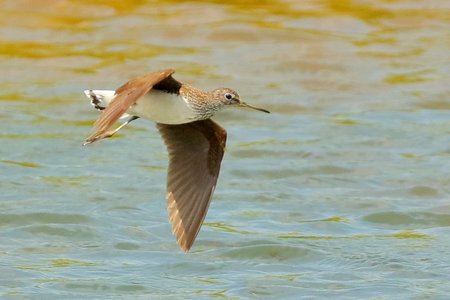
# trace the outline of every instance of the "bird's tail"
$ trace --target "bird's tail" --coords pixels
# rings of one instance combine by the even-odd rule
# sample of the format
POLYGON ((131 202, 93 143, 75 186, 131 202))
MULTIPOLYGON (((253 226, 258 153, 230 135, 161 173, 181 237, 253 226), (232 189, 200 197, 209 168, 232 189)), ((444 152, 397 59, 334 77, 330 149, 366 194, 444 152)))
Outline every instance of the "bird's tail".
POLYGON ((96 109, 100 111, 106 108, 107 105, 111 102, 115 95, 115 91, 111 90, 85 90, 84 92, 86 96, 90 99, 92 106, 96 109))

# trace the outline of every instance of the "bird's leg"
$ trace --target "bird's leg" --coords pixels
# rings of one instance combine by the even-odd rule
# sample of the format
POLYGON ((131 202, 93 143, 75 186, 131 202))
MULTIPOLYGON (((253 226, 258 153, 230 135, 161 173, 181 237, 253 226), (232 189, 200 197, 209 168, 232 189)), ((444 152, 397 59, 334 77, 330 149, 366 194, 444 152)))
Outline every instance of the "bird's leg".
POLYGON ((122 128, 133 121, 139 118, 138 116, 131 116, 128 120, 115 129, 115 130, 105 133, 105 136, 107 133, 107 136, 104 137, 107 138, 111 137, 116 133, 122 128))
POLYGON ((90 144, 98 140, 106 138, 109 138, 116 134, 119 130, 128 124, 135 120, 139 118, 138 116, 131 116, 128 120, 115 129, 104 133, 91 139, 86 140, 83 144, 83 146, 90 144))

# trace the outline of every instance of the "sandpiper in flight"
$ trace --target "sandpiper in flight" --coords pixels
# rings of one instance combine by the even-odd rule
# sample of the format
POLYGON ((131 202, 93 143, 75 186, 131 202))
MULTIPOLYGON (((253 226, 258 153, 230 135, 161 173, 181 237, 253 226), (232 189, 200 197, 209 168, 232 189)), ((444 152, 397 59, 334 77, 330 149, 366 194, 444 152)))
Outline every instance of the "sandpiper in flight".
POLYGON ((254 107, 240 100, 239 96, 234 90, 227 88, 220 88, 207 92, 176 80, 171 76, 175 71, 170 69, 150 73, 130 80, 115 91, 103 90, 86 90, 85 93, 95 108, 102 111, 94 126, 94 131, 85 141, 84 145, 89 144, 95 141, 113 136, 117 131, 132 121, 141 117, 154 121, 167 147, 169 155, 169 161, 166 196, 170 221, 179 246, 186 252, 190 249, 200 229, 208 209, 218 177, 226 141, 226 130, 210 119, 216 112, 225 107, 230 106, 246 107, 269 113, 266 109, 254 107), (114 130, 109 130, 117 120, 124 117, 128 118, 125 122, 114 130))

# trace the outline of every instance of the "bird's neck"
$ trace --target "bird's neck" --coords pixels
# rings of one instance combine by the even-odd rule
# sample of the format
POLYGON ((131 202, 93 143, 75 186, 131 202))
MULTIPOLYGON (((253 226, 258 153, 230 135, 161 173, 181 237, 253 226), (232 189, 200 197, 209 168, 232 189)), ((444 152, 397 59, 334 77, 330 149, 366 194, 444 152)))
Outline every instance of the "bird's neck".
POLYGON ((184 83, 180 90, 180 94, 187 102, 196 115, 196 120, 202 120, 211 118, 216 112, 222 108, 223 104, 215 99, 212 93, 203 91, 199 89, 184 83))

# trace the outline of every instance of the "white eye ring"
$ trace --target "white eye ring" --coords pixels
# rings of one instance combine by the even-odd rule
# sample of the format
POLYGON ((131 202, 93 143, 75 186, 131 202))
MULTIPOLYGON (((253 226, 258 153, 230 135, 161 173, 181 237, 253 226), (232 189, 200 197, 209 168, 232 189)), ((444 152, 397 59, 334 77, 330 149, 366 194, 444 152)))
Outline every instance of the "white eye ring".
POLYGON ((233 97, 230 93, 226 93, 224 96, 227 100, 231 100, 233 97))

